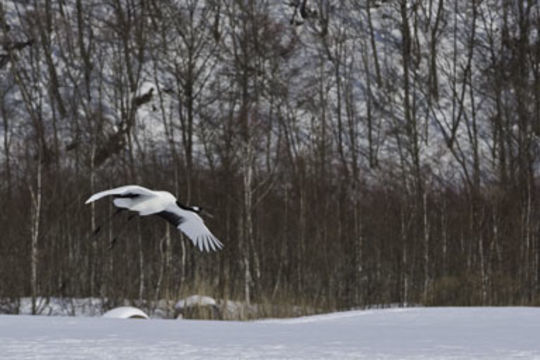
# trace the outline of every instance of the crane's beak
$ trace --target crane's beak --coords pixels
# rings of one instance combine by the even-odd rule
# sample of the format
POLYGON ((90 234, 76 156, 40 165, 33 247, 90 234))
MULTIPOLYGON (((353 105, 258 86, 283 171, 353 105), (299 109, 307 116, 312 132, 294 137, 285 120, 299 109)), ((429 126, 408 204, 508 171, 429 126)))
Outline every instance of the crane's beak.
POLYGON ((201 214, 206 217, 210 218, 214 218, 214 217, 211 213, 204 209, 202 209, 201 214))

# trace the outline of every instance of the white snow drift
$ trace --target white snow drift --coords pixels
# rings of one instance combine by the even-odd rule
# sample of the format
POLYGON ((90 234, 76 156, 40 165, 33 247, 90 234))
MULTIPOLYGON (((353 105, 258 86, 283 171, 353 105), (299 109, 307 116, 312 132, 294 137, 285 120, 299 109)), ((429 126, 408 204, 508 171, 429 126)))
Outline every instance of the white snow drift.
POLYGON ((173 320, 121 321, 105 318, 24 316, 0 315, 0 352, 2 359, 211 359, 383 359, 437 359, 441 360, 474 359, 540 359, 540 308, 420 308, 355 311, 283 320, 277 319, 254 322, 173 320))

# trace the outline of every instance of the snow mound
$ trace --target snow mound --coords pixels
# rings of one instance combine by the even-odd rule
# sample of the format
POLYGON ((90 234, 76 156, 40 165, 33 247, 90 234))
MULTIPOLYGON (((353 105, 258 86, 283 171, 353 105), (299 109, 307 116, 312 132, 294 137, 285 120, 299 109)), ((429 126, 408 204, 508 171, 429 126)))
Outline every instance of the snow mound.
POLYGON ((124 306, 122 307, 118 307, 110 310, 103 314, 103 317, 107 318, 130 319, 149 319, 148 315, 141 310, 137 308, 128 306, 124 306))
POLYGON ((179 300, 175 305, 175 309, 180 311, 186 308, 200 306, 217 306, 216 300, 208 296, 193 295, 183 299, 179 300))
POLYGON ((194 295, 178 301, 175 306, 175 317, 178 319, 211 319, 215 320, 224 318, 216 300, 208 296, 194 295))

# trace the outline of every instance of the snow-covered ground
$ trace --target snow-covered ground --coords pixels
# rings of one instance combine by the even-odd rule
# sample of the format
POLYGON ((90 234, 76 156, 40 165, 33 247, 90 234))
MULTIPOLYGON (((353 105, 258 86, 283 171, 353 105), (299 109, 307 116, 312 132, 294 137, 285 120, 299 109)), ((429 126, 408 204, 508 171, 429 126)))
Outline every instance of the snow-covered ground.
POLYGON ((177 320, 126 320, 101 318, 0 315, 0 359, 300 359, 512 359, 540 359, 540 308, 508 308, 419 308, 355 311, 299 318, 240 322, 177 320))

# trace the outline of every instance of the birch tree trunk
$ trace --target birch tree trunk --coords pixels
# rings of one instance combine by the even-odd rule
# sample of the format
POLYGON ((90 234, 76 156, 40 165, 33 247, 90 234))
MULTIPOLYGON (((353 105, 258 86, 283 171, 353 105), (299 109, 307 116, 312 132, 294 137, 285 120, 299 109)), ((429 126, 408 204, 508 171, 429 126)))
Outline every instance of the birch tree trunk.
POLYGON ((253 172, 252 163, 253 151, 251 143, 249 139, 244 146, 244 153, 242 166, 243 180, 243 197, 242 222, 241 220, 242 227, 241 231, 243 242, 241 251, 243 260, 242 260, 244 272, 244 295, 246 303, 249 305, 251 300, 251 293, 250 289, 252 285, 253 279, 251 272, 250 259, 250 249, 253 242, 253 232, 252 209, 253 195, 252 191, 253 181, 253 172))
POLYGON ((428 211, 427 190, 424 189, 423 198, 423 225, 424 241, 423 246, 424 276, 423 292, 424 304, 428 304, 428 297, 430 282, 430 277, 429 268, 430 264, 429 259, 430 232, 428 215, 428 211))
POLYGON ((30 184, 29 187, 32 202, 31 215, 31 291, 32 315, 37 314, 37 304, 36 302, 38 293, 39 293, 37 277, 37 273, 39 257, 38 242, 39 237, 42 196, 42 172, 41 155, 38 159, 35 190, 30 184))

